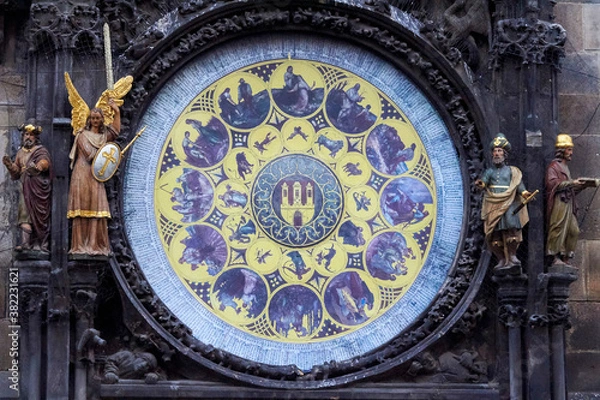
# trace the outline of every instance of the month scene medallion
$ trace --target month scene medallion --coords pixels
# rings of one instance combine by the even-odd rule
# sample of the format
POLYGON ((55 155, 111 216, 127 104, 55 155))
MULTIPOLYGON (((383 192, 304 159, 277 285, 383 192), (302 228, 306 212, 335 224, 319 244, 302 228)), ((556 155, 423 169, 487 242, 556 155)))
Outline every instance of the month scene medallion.
MULTIPOLYGON (((379 346, 409 324, 431 302, 450 265, 458 239, 449 234, 454 226, 439 226, 437 214, 457 206, 438 194, 445 184, 439 171, 444 162, 459 170, 455 158, 432 162, 436 137, 422 137, 409 110, 410 101, 404 104, 368 79, 372 75, 321 60, 285 57, 260 60, 232 68, 226 73, 206 74, 204 86, 194 94, 187 88, 189 100, 171 120, 158 127, 152 111, 161 107, 153 104, 143 119, 162 138, 159 143, 140 140, 128 169, 142 164, 144 147, 156 162, 156 169, 140 182, 129 179, 124 188, 134 194, 138 186, 153 185, 154 201, 143 213, 131 199, 124 206, 131 211, 129 226, 147 225, 147 238, 130 227, 130 236, 138 236, 150 246, 133 246, 154 289, 162 299, 192 330, 198 339, 249 359, 276 365, 292 363, 304 369, 334 359, 346 359, 379 346), (431 249, 443 247, 441 256, 431 249)), ((437 124, 429 131, 441 134, 440 146, 452 146, 442 122, 427 104, 422 113, 437 124)), ((169 101, 169 87, 163 89, 165 102, 169 101)), ((426 131, 424 121, 417 121, 421 131, 426 131)), ((454 188, 462 192, 460 182, 454 188)), ((462 202, 461 193, 455 202, 462 202)))

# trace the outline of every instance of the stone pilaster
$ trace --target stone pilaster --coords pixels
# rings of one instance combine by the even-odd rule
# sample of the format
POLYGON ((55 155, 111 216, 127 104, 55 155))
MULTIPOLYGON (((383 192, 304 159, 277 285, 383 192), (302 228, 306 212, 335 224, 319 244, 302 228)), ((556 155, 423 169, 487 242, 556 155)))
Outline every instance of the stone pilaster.
POLYGON ((50 279, 50 272, 51 266, 48 260, 23 259, 15 261, 14 266, 19 275, 19 298, 21 309, 20 315, 21 323, 21 333, 20 337, 22 341, 21 358, 24 362, 21 363, 22 371, 21 398, 32 399, 41 399, 45 397, 41 390, 43 381, 45 377, 41 372, 46 361, 45 356, 45 344, 44 340, 45 334, 45 323, 47 316, 48 283, 50 279))
POLYGON ((499 374, 502 389, 501 396, 515 400, 525 398, 523 384, 522 334, 527 314, 526 304, 527 294, 527 276, 521 274, 515 275, 494 276, 493 280, 497 285, 498 319, 501 327, 498 354, 499 374))
POLYGON ((73 332, 77 346, 72 351, 75 365, 74 378, 74 399, 79 400, 85 400, 90 398, 88 383, 92 376, 94 369, 94 346, 103 345, 104 341, 100 339, 99 332, 94 330, 94 318, 96 310, 96 302, 98 278, 98 272, 109 268, 107 260, 78 260, 69 262, 69 271, 72 309, 75 317, 73 332))
POLYGON ((574 281, 578 279, 577 269, 568 266, 556 267, 549 267, 548 275, 549 279, 548 286, 548 320, 550 331, 552 377, 552 400, 564 400, 567 398, 566 375, 565 350, 565 330, 571 327, 570 321, 569 298, 569 287, 574 281))

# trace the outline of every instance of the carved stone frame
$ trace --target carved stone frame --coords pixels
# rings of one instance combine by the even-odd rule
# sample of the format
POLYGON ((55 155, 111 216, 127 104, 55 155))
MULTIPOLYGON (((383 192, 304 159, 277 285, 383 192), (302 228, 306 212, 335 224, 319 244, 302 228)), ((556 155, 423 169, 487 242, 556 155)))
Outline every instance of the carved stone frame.
POLYGON ((243 359, 201 342, 192 336, 191 331, 172 314, 150 288, 129 246, 123 223, 122 182, 119 172, 107 186, 112 215, 109 230, 114 257, 110 260, 112 268, 123 294, 125 323, 133 333, 150 335, 164 361, 172 359, 187 366, 200 365, 229 377, 256 385, 275 388, 317 388, 344 384, 384 372, 411 359, 449 331, 458 322, 473 300, 486 273, 489 256, 483 249, 481 210, 481 195, 473 183, 483 169, 483 153, 480 137, 486 137, 484 120, 472 94, 448 61, 427 42, 391 19, 385 10, 347 5, 276 1, 271 3, 249 1, 209 4, 193 2, 169 13, 162 19, 170 22, 163 38, 139 60, 129 59, 127 50, 120 60, 121 70, 134 76, 133 87, 123 109, 123 132, 129 131, 130 140, 137 120, 166 80, 190 59, 226 41, 267 31, 304 32, 329 36, 368 48, 410 77, 440 114, 452 136, 460 162, 465 193, 464 215, 459 247, 448 277, 433 303, 411 326, 384 346, 352 359, 315 366, 309 373, 304 373, 293 366, 271 366, 243 359))

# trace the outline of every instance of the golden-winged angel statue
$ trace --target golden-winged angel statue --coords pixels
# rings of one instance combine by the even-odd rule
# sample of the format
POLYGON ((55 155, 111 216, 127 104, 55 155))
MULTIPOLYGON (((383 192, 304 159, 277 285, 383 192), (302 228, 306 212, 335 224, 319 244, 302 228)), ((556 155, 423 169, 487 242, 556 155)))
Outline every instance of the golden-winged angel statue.
MULTIPOLYGON (((132 88, 133 76, 127 76, 122 78, 114 84, 114 88, 105 90, 96 103, 95 108, 101 109, 103 113, 105 125, 112 125, 114 118, 114 111, 109 105, 109 100, 113 99, 115 103, 119 108, 123 103, 123 99, 132 88)), ((74 135, 86 125, 87 120, 90 115, 90 110, 87 104, 79 94, 72 82, 68 72, 65 72, 65 82, 68 94, 68 98, 72 108, 72 116, 71 123, 74 135)))
POLYGON ((72 125, 75 138, 70 154, 72 172, 69 190, 67 218, 73 219, 71 247, 69 253, 73 255, 109 256, 110 252, 107 224, 107 219, 111 217, 104 184, 93 174, 96 169, 105 170, 109 167, 115 170, 121 157, 120 148, 113 142, 119 134, 121 121, 119 108, 123 103, 123 97, 131 90, 133 79, 130 75, 115 82, 115 86, 104 91, 93 109, 89 108, 77 91, 66 71, 65 80, 69 101, 72 107, 72 125))

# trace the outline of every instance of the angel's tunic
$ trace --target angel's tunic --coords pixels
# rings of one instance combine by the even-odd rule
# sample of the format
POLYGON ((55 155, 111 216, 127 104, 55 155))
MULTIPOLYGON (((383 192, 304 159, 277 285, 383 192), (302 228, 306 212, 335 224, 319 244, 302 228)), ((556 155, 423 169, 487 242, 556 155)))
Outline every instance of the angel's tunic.
POLYGON ((97 151, 106 143, 115 139, 119 135, 112 126, 107 125, 104 133, 95 133, 85 129, 78 132, 75 138, 73 147, 70 153, 72 172, 68 198, 68 207, 67 218, 73 219, 71 248, 69 254, 107 255, 111 252, 108 238, 107 219, 111 217, 104 184, 96 180, 92 174, 92 163, 97 151))

